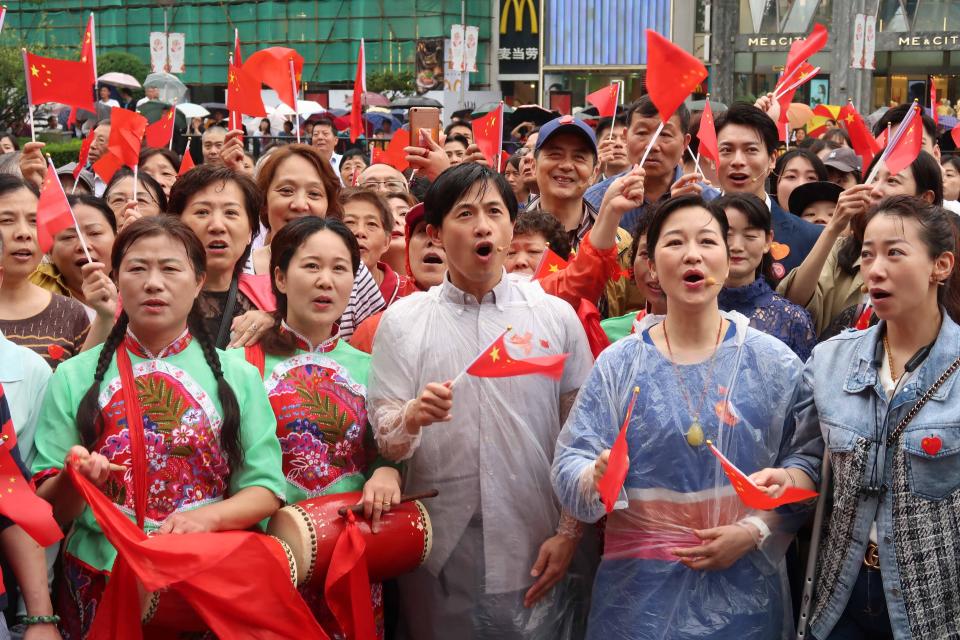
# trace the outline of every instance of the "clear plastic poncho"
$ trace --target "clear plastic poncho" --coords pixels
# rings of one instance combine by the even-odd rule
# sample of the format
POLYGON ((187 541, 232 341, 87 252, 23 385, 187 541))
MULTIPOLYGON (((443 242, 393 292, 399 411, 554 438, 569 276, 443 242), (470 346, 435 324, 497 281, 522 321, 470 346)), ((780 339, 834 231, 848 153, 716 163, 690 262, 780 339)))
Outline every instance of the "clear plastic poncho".
POLYGON ((733 324, 717 350, 712 380, 705 381, 710 362, 676 367, 653 345, 646 330, 664 318, 650 315, 638 323, 637 332, 603 351, 583 388, 560 436, 552 470, 552 481, 563 506, 581 521, 595 522, 606 513, 594 488, 593 467, 598 454, 612 446, 622 424, 635 384, 640 390, 628 429, 629 469, 616 509, 607 517, 603 555, 594 586, 587 638, 613 640, 717 638, 769 640, 789 636, 793 629, 783 553, 804 517, 803 509, 784 508, 775 512, 755 512, 742 505, 716 458, 706 446, 692 447, 685 436, 692 421, 690 403, 697 404, 706 384, 700 419, 705 436, 746 474, 778 464, 791 437, 792 422, 785 427, 785 415, 802 372, 802 363, 782 342, 748 327, 746 317, 734 312, 722 314, 733 324), (670 550, 702 544, 692 531, 734 524, 748 515, 761 517, 772 532, 758 550, 748 552, 725 571, 703 571, 686 568, 670 550), (687 402, 679 385, 677 370, 691 401, 687 402))

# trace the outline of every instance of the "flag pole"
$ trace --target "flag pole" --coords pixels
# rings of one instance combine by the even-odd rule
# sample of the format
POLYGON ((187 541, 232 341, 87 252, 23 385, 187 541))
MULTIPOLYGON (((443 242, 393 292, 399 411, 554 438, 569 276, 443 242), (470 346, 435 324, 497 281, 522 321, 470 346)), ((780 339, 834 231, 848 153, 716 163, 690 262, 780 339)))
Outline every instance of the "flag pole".
POLYGON ((172 151, 173 141, 175 130, 175 124, 176 110, 177 98, 174 98, 172 108, 173 112, 172 114, 173 124, 171 128, 171 132, 170 137, 168 143, 168 150, 172 151))
POLYGON ((789 139, 790 131, 789 122, 785 122, 784 124, 785 132, 785 147, 788 152, 790 148, 789 145, 789 139))
POLYGON ((615 81, 614 84, 616 84, 617 88, 616 94, 614 102, 614 107, 613 114, 611 118, 611 124, 608 137, 608 140, 612 139, 614 131, 616 116, 617 118, 617 109, 619 101, 621 84, 615 81))
POLYGON ((31 135, 31 141, 36 142, 34 115, 34 106, 32 100, 30 85, 30 73, 26 48, 21 48, 24 66, 26 93, 27 91, 28 104, 29 120, 31 135))
POLYGON ((299 93, 296 78, 294 61, 291 57, 289 61, 290 70, 294 101, 295 121, 295 125, 297 140, 297 144, 301 143, 301 138, 299 116, 298 93, 299 93))
POLYGON ((774 94, 774 100, 776 100, 790 92, 814 77, 821 71, 821 67, 815 67, 809 75, 804 75, 787 88, 781 90, 774 94))
POLYGON ((701 166, 699 162, 699 151, 695 156, 688 145, 686 149, 691 158, 694 160, 696 169, 702 178, 705 178, 705 175, 702 170, 701 166))
POLYGON ((469 368, 485 353, 500 339, 506 335, 513 328, 509 324, 504 331, 498 335, 486 345, 474 359, 472 359, 452 381, 449 388, 451 389, 466 375, 469 368))
MULTIPOLYGON (((88 263, 92 263, 93 261, 79 224, 72 207, 67 203, 75 226, 78 238, 88 263)), ((55 180, 58 187, 65 200, 67 199, 60 180, 52 161, 52 157, 47 153, 48 166, 47 168, 48 172, 52 172, 53 180, 55 180)), ((74 187, 77 185, 75 180, 74 187)))
MULTIPOLYGON (((876 177, 879 170, 880 164, 883 163, 888 156, 890 151, 900 139, 907 128, 915 118, 918 109, 916 98, 908 114, 900 124, 892 137, 888 134, 887 144, 882 152, 879 160, 877 160, 871 172, 863 184, 870 185, 876 177)), ((889 131, 890 123, 888 123, 888 133, 889 131)))
POLYGON ((499 134, 499 139, 496 166, 497 173, 501 173, 502 169, 501 170, 503 147, 503 122, 504 118, 503 107, 503 100, 500 101, 499 134))
POLYGON ((137 201, 138 174, 138 168, 139 162, 133 166, 133 183, 132 200, 137 201))
POLYGON ((233 55, 232 53, 228 55, 228 86, 225 98, 225 106, 227 107, 229 124, 228 129, 232 130, 236 128, 234 117, 234 113, 230 108, 230 101, 229 97, 230 93, 230 76, 232 72, 233 64, 233 55))
POLYGON ((658 138, 664 127, 665 124, 661 117, 661 120, 653 136, 647 146, 645 150, 639 163, 641 169, 658 138))

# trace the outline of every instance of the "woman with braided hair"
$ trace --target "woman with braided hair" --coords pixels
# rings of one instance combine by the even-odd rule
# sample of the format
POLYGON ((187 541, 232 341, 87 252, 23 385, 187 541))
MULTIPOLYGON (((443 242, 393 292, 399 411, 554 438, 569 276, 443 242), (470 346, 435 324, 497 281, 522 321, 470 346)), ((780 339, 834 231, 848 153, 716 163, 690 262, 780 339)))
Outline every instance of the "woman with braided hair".
POLYGON ((52 503, 57 520, 64 526, 74 525, 65 545, 56 597, 65 638, 83 638, 89 629, 117 554, 62 469, 71 463, 145 530, 156 535, 246 529, 268 517, 280 506, 284 493, 280 447, 274 434, 275 420, 255 369, 243 361, 241 352, 223 353, 216 349, 197 311, 197 299, 206 277, 204 247, 188 227, 174 217, 158 216, 134 221, 118 235, 112 254, 112 265, 124 308, 105 343, 66 362, 49 385, 38 426, 40 445, 33 469, 41 495, 52 503))

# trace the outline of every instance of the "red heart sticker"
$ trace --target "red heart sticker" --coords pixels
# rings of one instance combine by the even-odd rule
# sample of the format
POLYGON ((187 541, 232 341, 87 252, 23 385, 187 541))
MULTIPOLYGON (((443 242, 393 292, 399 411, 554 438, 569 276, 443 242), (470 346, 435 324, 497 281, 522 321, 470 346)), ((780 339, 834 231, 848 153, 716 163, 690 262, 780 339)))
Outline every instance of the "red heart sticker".
POLYGON ((66 354, 65 349, 61 346, 55 343, 49 345, 47 350, 50 357, 54 360, 59 361, 63 359, 66 354))
POLYGON ((931 456, 935 456, 942 448, 942 441, 940 437, 936 436, 925 437, 921 442, 921 446, 926 453, 931 456))

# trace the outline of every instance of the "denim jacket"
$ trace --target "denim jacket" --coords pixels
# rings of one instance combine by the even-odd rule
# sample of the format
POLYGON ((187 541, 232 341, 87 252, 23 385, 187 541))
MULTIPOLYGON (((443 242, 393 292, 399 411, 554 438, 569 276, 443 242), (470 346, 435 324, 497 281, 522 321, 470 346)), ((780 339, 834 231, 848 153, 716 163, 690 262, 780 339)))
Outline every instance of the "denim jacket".
POLYGON ((939 638, 960 635, 960 530, 960 386, 960 372, 947 379, 890 447, 886 439, 923 394, 960 355, 960 328, 944 313, 941 328, 930 354, 889 402, 877 375, 885 352, 877 345, 882 339, 885 322, 864 331, 847 331, 817 346, 807 364, 791 411, 796 430, 792 453, 784 459, 782 466, 800 468, 818 482, 824 443, 829 448, 833 471, 832 505, 819 550, 811 629, 816 638, 826 638, 843 613, 861 568, 872 522, 876 520, 881 574, 892 628, 896 638, 939 638), (870 485, 875 460, 880 493, 861 490, 870 485))

